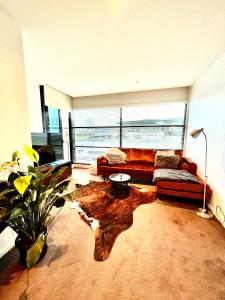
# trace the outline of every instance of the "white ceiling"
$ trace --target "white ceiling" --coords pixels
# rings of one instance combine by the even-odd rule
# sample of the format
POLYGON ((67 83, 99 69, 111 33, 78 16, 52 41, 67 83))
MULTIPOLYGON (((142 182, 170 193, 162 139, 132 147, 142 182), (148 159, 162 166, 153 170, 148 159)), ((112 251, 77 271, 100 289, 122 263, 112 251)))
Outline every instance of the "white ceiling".
POLYGON ((50 85, 72 96, 93 95, 101 94, 173 87, 192 85, 198 78, 225 50, 225 0, 100 0, 0 0, 1 7, 18 22, 25 29, 24 40, 24 49, 28 75, 37 79, 40 83, 50 85))

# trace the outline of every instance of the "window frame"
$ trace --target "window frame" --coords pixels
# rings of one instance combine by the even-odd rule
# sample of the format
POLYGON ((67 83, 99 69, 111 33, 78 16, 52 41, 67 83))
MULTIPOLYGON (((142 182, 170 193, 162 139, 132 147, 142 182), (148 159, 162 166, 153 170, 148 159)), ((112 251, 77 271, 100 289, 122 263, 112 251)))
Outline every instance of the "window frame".
MULTIPOLYGON (((113 147, 111 146, 84 146, 86 145, 78 146, 76 145, 75 134, 75 130, 78 129, 94 129, 105 128, 103 129, 118 128, 119 130, 119 148, 123 148, 123 128, 171 128, 176 127, 183 128, 183 132, 181 138, 181 149, 178 150, 182 150, 184 149, 185 139, 186 126, 187 110, 187 103, 188 102, 184 101, 185 106, 184 107, 184 120, 183 125, 179 124, 179 125, 131 125, 122 125, 122 116, 123 106, 120 107, 120 121, 119 125, 111 126, 72 126, 72 123, 71 126, 72 146, 73 144, 72 151, 72 158, 74 164, 90 165, 90 163, 85 163, 77 161, 76 162, 76 152, 75 148, 108 148, 108 149, 113 147), (73 160, 74 156, 75 160, 73 160)), ((170 101, 173 102, 175 101, 170 101)), ((162 150, 164 149, 159 149, 162 150)))

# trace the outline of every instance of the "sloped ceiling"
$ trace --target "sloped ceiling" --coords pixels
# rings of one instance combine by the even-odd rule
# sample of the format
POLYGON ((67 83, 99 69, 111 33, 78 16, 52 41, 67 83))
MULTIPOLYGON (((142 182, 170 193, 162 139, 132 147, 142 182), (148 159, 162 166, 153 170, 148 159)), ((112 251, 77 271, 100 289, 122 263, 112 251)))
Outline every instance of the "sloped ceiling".
POLYGON ((1 7, 23 27, 24 45, 27 72, 30 76, 34 76, 42 84, 48 84, 72 96, 79 96, 175 87, 192 85, 207 68, 225 51, 225 0, 219 0, 78 0, 60 0, 0 0, 1 7))

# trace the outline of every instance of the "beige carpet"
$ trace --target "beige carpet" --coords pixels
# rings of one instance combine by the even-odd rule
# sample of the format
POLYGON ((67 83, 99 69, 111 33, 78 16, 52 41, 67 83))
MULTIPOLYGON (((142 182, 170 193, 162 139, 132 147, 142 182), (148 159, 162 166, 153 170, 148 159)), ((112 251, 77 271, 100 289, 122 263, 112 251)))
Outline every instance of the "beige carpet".
POLYGON ((67 205, 62 212, 56 219, 49 233, 48 240, 49 249, 46 256, 35 268, 29 271, 25 270, 19 265, 17 253, 15 249, 0 260, 0 299, 8 300, 21 299, 82 299, 139 299, 225 299, 225 232, 223 227, 214 220, 205 220, 200 218, 195 214, 193 205, 183 204, 178 202, 164 201, 157 200, 156 202, 139 206, 134 212, 134 221, 132 226, 118 236, 109 258, 102 262, 95 261, 93 256, 94 250, 94 235, 89 226, 82 221, 77 213, 67 205))

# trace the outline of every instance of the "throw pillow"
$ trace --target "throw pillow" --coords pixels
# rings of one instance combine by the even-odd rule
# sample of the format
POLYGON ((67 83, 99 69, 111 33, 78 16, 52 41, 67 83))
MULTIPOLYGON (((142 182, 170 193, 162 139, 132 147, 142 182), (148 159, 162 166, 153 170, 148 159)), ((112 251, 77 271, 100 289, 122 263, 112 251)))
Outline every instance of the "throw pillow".
POLYGON ((156 155, 172 156, 176 155, 175 154, 175 150, 157 150, 156 155))
POLYGON ((185 170, 181 170, 163 169, 158 169, 154 171, 153 176, 153 183, 155 183, 158 181, 162 181, 187 182, 199 183, 199 182, 198 178, 187 171, 185 170))
POLYGON ((126 153, 125 153, 119 149, 117 148, 111 148, 105 153, 105 157, 107 158, 109 165, 122 164, 126 163, 126 157, 127 157, 126 153))
POLYGON ((179 156, 177 155, 169 155, 171 156, 165 155, 157 155, 156 157, 155 164, 155 168, 159 168, 174 169, 179 169, 179 156))

